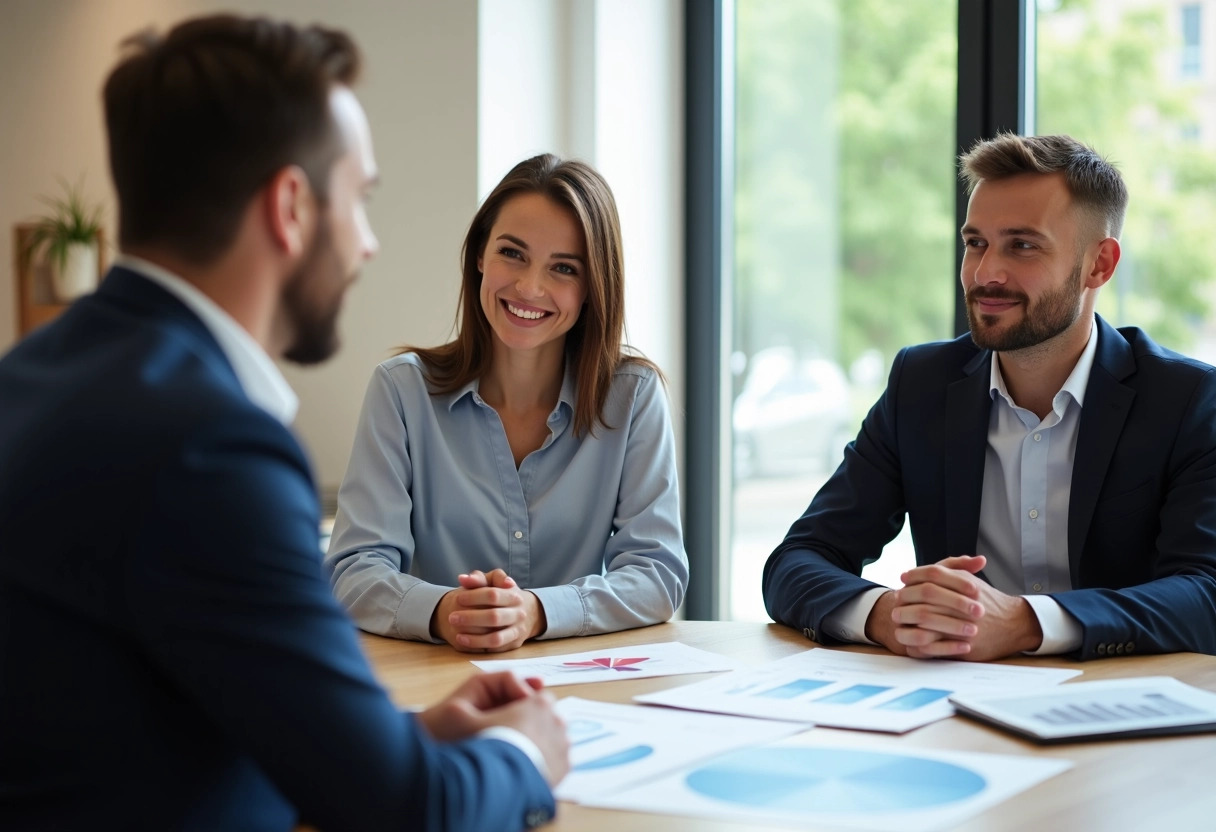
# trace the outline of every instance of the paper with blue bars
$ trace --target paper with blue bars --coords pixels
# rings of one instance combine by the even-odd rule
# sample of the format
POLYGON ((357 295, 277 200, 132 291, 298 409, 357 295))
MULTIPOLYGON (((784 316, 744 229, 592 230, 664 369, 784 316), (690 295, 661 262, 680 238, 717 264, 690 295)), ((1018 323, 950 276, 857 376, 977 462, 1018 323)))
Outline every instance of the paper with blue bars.
POLYGON ((901 733, 954 714, 949 698, 954 693, 1002 693, 1051 687, 1080 674, 1080 670, 983 663, 923 660, 814 648, 779 660, 698 683, 637 696, 635 701, 693 710, 811 723, 835 727, 901 733))

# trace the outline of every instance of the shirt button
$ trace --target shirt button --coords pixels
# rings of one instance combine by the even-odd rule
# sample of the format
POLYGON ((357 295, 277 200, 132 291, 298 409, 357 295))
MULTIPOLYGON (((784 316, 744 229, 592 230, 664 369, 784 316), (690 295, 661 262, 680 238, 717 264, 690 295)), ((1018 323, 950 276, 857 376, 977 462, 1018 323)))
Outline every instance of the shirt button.
POLYGON ((1039 514, 1038 510, 1032 508, 1028 513, 1029 518, 1033 520, 1038 518, 1039 514))
POLYGON ((1033 437, 1035 442, 1040 442, 1042 437, 1041 433, 1035 433, 1033 437))
POLYGON ((1032 590, 1036 592, 1040 592, 1042 589, 1042 585, 1039 583, 1034 583, 1032 586, 1032 590))
POLYGON ((514 534, 515 539, 522 539, 523 537, 523 532, 521 531, 515 531, 514 534))

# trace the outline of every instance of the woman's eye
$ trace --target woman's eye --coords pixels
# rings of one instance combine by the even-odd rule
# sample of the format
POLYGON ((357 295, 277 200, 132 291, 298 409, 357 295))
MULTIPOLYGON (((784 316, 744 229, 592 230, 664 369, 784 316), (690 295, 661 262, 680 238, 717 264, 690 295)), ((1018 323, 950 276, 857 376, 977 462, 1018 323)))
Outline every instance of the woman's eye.
POLYGON ((560 263, 555 266, 555 270, 562 274, 570 276, 577 276, 578 273, 575 267, 566 263, 560 263))
POLYGON ((507 246, 503 246, 498 249, 500 254, 506 257, 517 259, 522 259, 522 252, 516 248, 507 246))

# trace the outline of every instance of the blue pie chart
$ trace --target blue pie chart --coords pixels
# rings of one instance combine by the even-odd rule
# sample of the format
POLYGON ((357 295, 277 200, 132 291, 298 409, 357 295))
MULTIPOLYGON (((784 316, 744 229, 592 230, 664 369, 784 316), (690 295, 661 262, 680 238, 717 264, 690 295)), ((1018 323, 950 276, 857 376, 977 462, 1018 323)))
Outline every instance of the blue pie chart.
POLYGON ((845 749, 796 747, 738 749, 688 773, 684 781, 695 793, 724 802, 755 807, 806 812, 874 813, 927 808, 958 802, 983 790, 987 781, 976 772, 951 763, 913 756, 845 749))
POLYGON ((647 757, 653 753, 653 748, 648 745, 638 745, 572 766, 570 771, 582 771, 609 768, 628 764, 647 757))

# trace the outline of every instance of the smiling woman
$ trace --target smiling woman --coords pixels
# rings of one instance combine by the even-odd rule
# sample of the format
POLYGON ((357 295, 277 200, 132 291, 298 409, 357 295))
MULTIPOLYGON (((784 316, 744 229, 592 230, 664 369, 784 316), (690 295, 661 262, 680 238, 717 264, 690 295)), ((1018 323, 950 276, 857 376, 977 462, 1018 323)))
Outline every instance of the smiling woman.
POLYGON ((388 636, 449 643, 461 651, 491 652, 513 649, 528 640, 600 633, 664 622, 683 599, 689 573, 681 534, 675 451, 665 390, 658 367, 623 348, 624 312, 623 257, 616 205, 607 183, 588 165, 545 154, 521 162, 492 191, 471 222, 463 247, 460 329, 455 341, 432 349, 409 348, 377 367, 368 390, 327 556, 335 592, 363 629, 388 636))
MULTIPOLYGON (((481 307, 494 333, 493 343, 495 376, 498 380, 521 362, 551 364, 558 372, 547 373, 555 381, 559 381, 566 334, 578 320, 587 294, 583 272, 586 259, 582 234, 575 212, 541 193, 527 193, 512 197, 499 212, 477 266, 483 277, 480 292, 481 307)), ((502 389, 495 398, 504 398, 502 389)))

